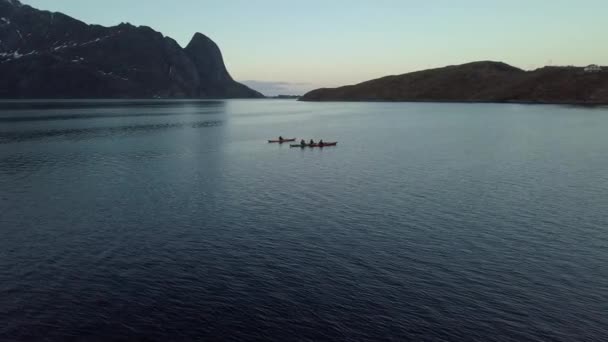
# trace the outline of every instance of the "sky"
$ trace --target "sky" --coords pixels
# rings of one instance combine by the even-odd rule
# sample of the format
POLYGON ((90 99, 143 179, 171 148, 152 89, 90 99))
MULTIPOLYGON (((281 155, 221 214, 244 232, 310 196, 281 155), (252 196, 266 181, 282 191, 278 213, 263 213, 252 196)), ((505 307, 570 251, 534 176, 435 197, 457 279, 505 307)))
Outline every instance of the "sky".
POLYGON ((185 46, 195 32, 205 33, 219 45, 232 77, 268 95, 283 94, 300 94, 315 88, 353 84, 374 78, 430 68, 482 60, 502 61, 524 69, 532 69, 547 65, 569 65, 608 64, 608 45, 605 40, 608 29, 608 0, 426 0, 208 0, 20 0, 24 3, 40 9, 62 12, 85 22, 110 26, 124 22, 151 27, 185 46))

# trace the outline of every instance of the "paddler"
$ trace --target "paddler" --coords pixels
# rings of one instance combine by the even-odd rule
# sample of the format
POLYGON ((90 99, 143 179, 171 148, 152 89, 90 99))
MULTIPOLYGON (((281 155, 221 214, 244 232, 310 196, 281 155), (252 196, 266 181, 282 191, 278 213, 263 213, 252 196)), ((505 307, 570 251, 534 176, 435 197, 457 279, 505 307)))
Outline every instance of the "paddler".
POLYGON ((304 139, 301 139, 300 145, 303 147, 306 146, 306 143, 304 139))

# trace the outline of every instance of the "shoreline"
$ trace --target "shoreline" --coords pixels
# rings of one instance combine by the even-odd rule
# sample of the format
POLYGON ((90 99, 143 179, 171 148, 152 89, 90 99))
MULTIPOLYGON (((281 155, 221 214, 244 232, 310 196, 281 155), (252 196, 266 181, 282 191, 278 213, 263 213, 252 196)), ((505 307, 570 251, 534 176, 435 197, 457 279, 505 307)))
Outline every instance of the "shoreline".
POLYGON ((286 100, 298 102, 317 103, 418 103, 441 104, 508 104, 531 105, 559 105, 574 106, 593 107, 608 106, 608 102, 568 101, 559 102, 543 101, 496 101, 450 100, 376 100, 369 99, 353 100, 342 100, 338 99, 324 100, 296 99, 260 98, 0 98, 0 104, 29 103, 43 103, 47 102, 51 103, 64 102, 113 102, 117 101, 128 102, 219 102, 229 100, 251 101, 273 100, 286 100))
POLYGON ((376 102, 385 103, 432 103, 449 104, 449 103, 456 104, 510 104, 533 105, 561 105, 584 106, 608 106, 608 102, 569 101, 560 102, 540 101, 485 101, 463 100, 372 100, 368 99, 354 100, 340 100, 336 99, 328 100, 320 100, 298 99, 297 102, 315 102, 324 103, 328 102, 339 103, 352 103, 361 102, 372 103, 376 102))

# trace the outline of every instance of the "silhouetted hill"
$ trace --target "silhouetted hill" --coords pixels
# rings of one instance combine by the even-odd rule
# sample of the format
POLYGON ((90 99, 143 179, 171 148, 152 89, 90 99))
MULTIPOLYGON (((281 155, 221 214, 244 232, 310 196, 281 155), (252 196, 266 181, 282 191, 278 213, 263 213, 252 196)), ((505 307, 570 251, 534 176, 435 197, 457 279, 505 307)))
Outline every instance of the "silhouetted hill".
POLYGON ((0 98, 212 98, 245 98, 264 97, 260 93, 234 81, 226 70, 220 50, 214 42, 200 33, 195 34, 187 48, 181 48, 177 42, 148 27, 123 24, 112 27, 89 25, 63 14, 37 10, 16 0, 0 0, 0 82, 0 98))
POLYGON ((556 103, 608 104, 608 71, 586 72, 584 68, 570 67, 546 67, 532 71, 525 71, 500 62, 483 61, 415 72, 394 76, 389 76, 349 86, 317 89, 306 94, 299 100, 308 101, 397 101, 498 102, 556 103))

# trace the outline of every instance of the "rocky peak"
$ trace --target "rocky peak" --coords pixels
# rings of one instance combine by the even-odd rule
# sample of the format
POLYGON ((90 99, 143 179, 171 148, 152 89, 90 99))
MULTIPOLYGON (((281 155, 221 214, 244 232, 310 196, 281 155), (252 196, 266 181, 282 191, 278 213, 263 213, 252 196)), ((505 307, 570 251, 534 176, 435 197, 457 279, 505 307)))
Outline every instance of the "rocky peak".
POLYGON ((201 80, 212 81, 216 82, 233 81, 227 70, 224 63, 222 54, 218 46, 209 38, 203 34, 197 32, 193 37, 185 49, 186 52, 197 67, 199 71, 199 76, 201 80))
POLYGON ((17 0, 0 0, 0 17, 4 17, 5 16, 10 15, 19 9, 23 7, 23 5, 17 0))
POLYGON ((0 0, 0 3, 9 4, 7 5, 16 6, 22 6, 21 2, 18 0, 0 0))
POLYGON ((13 13, 19 8, 23 6, 18 0, 0 0, 0 17, 10 16, 13 13))

